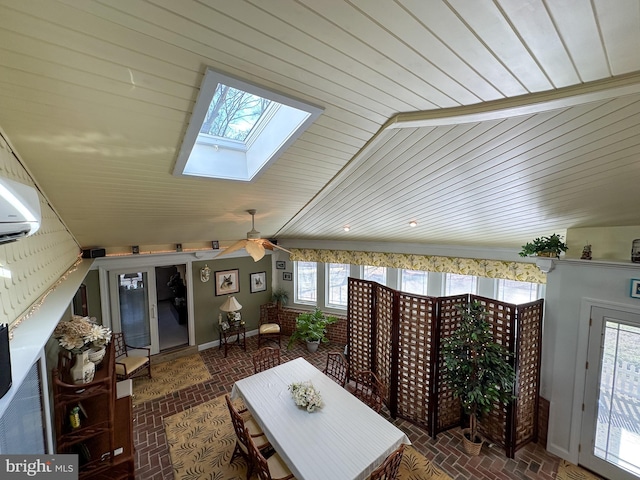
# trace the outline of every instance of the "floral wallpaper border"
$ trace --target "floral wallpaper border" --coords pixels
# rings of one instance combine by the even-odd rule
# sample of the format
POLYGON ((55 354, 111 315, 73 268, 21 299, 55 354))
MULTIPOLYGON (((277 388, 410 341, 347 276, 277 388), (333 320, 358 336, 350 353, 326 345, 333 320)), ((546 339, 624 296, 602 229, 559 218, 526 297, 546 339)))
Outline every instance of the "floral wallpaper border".
POLYGON ((290 260, 295 261, 306 261, 328 263, 337 263, 374 266, 457 274, 470 275, 492 278, 502 278, 516 281, 546 284, 546 275, 535 264, 519 262, 437 256, 395 253, 310 249, 293 249, 291 252, 290 260))

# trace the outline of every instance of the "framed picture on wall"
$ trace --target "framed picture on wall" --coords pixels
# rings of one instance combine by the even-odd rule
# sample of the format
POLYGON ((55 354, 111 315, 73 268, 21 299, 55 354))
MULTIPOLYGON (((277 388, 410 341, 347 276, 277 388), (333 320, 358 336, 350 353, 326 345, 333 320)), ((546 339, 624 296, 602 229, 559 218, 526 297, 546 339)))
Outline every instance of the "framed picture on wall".
POLYGON ((215 295, 218 296, 236 293, 240 291, 239 282, 239 272, 238 268, 233 270, 217 271, 215 273, 215 295))
POLYGON ((276 269, 280 269, 284 270, 286 267, 286 261, 276 261, 276 269))
POLYGON ((640 279, 631 279, 631 283, 630 296, 634 298, 640 298, 640 279))
POLYGON ((290 272, 283 272, 283 280, 290 281, 292 281, 292 273, 290 272))
POLYGON ((250 273, 250 292, 253 293, 261 292, 266 290, 266 272, 259 272, 255 273, 250 273))

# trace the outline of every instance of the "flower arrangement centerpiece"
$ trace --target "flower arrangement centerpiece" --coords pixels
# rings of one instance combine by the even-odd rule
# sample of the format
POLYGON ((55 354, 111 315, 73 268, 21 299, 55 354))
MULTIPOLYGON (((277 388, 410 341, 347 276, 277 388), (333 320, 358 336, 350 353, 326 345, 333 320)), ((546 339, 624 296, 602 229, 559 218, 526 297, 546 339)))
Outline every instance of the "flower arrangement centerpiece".
POLYGON ((298 382, 290 384, 288 387, 296 404, 301 407, 305 408, 308 412, 312 412, 319 408, 321 408, 323 404, 319 390, 318 392, 309 380, 305 382, 298 382))
POLYGON ((112 333, 109 329, 96 323, 95 318, 85 317, 73 315, 71 320, 59 322, 54 331, 54 338, 58 339, 59 345, 63 348, 74 354, 78 354, 89 350, 93 348, 100 349, 105 346, 110 342, 112 333))

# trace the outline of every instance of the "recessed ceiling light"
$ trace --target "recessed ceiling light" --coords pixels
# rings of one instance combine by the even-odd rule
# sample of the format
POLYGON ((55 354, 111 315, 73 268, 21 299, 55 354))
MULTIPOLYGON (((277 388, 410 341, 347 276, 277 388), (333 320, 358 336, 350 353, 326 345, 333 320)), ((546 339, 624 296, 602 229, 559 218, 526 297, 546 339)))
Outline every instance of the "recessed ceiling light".
POLYGON ((410 228, 411 227, 416 227, 417 225, 417 221, 413 220, 409 223, 410 228))
POLYGON ((344 231, 346 232, 350 231, 350 227, 349 225, 345 225, 343 228, 344 231))

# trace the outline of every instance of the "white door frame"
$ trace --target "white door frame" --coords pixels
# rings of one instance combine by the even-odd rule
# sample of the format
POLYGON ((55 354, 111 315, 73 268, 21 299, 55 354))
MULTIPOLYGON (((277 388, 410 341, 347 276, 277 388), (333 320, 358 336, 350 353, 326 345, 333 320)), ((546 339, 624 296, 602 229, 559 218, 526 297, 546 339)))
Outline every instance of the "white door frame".
POLYGON ((565 459, 577 465, 579 462, 579 449, 581 437, 582 413, 582 405, 584 401, 587 371, 586 366, 589 342, 589 322, 591 315, 592 307, 598 307, 633 314, 640 315, 640 307, 634 307, 629 305, 586 297, 581 300, 579 328, 578 335, 578 345, 576 357, 576 372, 574 384, 570 438, 569 457, 565 459))
POLYGON ((101 310, 103 323, 110 328, 112 324, 112 318, 110 294, 109 289, 109 270, 134 269, 148 267, 164 266, 182 264, 186 264, 186 278, 184 279, 187 289, 188 324, 189 340, 189 346, 195 345, 194 302, 193 286, 191 283, 193 267, 193 254, 183 253, 185 254, 153 255, 128 256, 120 258, 114 258, 96 259, 103 261, 99 263, 98 270, 100 286, 100 290, 101 310))

